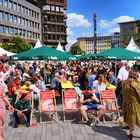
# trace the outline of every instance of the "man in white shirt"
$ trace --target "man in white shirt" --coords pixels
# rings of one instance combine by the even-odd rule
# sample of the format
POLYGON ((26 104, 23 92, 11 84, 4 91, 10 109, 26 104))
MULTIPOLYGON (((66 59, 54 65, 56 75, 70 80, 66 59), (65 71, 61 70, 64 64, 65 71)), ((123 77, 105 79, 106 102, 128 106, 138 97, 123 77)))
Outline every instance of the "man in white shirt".
POLYGON ((128 74, 128 72, 125 67, 124 63, 121 61, 118 63, 119 72, 118 73, 117 79, 117 83, 116 87, 117 85, 116 89, 115 93, 116 91, 116 95, 118 102, 119 106, 122 107, 122 92, 121 94, 122 88, 122 82, 126 80, 127 80, 129 72, 128 74))

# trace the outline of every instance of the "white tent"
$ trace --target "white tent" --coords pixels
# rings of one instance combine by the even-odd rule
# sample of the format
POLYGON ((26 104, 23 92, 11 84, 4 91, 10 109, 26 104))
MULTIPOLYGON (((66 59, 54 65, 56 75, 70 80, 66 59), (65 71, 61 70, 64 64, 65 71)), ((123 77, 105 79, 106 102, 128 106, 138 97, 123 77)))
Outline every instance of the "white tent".
POLYGON ((66 52, 62 49, 64 48, 61 46, 60 40, 56 49, 57 50, 64 52, 66 52))
POLYGON ((42 45, 39 39, 38 39, 33 49, 37 48, 42 47, 42 45))
POLYGON ((132 37, 127 47, 126 48, 126 49, 131 51, 138 52, 140 53, 140 49, 139 48, 136 44, 133 38, 134 37, 132 37))
POLYGON ((10 52, 0 47, 0 56, 11 56, 15 54, 15 53, 10 52))

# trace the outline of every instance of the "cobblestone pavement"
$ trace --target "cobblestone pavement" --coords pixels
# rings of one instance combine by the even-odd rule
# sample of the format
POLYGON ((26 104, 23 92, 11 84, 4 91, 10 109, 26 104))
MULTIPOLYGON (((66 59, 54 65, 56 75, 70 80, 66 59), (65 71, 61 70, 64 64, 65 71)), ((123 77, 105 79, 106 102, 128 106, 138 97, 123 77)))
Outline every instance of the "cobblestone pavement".
MULTIPOLYGON (((122 129, 118 126, 116 125, 112 122, 106 122, 106 124, 100 123, 98 127, 93 127, 93 128, 81 123, 71 122, 64 122, 60 120, 58 123, 52 122, 45 124, 38 124, 37 126, 26 128, 26 126, 20 126, 17 128, 13 128, 11 127, 9 122, 10 122, 9 112, 7 112, 6 121, 4 129, 4 132, 6 140, 127 140, 127 131, 126 129, 122 129)), ((140 140, 140 129, 138 128, 136 128, 136 130, 134 134, 135 137, 134 140, 140 140)))

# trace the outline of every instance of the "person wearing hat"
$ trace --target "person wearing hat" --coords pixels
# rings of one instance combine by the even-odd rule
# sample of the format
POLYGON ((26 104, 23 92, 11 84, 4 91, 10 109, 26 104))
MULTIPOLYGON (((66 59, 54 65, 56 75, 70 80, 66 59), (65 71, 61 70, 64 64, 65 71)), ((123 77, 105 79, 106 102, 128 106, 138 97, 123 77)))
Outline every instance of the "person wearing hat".
POLYGON ((26 122, 26 127, 29 127, 30 125, 30 121, 31 107, 31 102, 27 97, 27 93, 23 93, 19 99, 17 101, 14 106, 15 110, 13 114, 15 119, 15 123, 13 127, 16 128, 18 128, 18 125, 20 121, 19 120, 19 116, 25 116, 26 122))

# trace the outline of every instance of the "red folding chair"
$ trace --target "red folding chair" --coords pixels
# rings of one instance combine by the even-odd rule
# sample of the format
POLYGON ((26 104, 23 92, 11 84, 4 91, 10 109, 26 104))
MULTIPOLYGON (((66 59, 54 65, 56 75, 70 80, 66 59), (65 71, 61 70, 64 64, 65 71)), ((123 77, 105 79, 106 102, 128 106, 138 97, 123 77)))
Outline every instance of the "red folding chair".
MULTIPOLYGON (((112 90, 105 90, 101 91, 100 95, 101 93, 101 101, 102 105, 104 105, 106 109, 106 113, 112 113, 113 116, 113 113, 117 113, 119 118, 120 116, 120 111, 118 107, 116 96, 114 91, 112 90)), ((104 120, 105 122, 105 117, 104 120)))
MULTIPOLYGON (((87 110, 88 115, 91 114, 93 115, 91 116, 95 119, 98 113, 98 110, 92 109, 91 110, 87 110)), ((86 90, 82 90, 82 94, 86 94, 86 90)), ((93 89, 92 91, 91 89, 91 94, 95 94, 93 89)), ((82 120, 83 122, 83 117, 82 120)))
POLYGON ((48 116, 52 121, 53 119, 52 118, 54 114, 56 117, 56 122, 58 122, 57 113, 56 106, 56 102, 55 97, 54 90, 44 90, 46 91, 41 91, 40 94, 39 108, 40 116, 40 122, 43 123, 42 114, 43 113, 48 113, 52 115, 48 116))
POLYGON ((66 90, 66 88, 63 92, 62 96, 63 110, 63 115, 64 119, 63 117, 65 123, 65 116, 66 112, 70 112, 71 110, 71 112, 75 111, 78 112, 79 115, 79 104, 78 106, 79 102, 78 104, 78 98, 76 90, 66 90))

